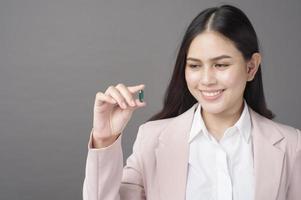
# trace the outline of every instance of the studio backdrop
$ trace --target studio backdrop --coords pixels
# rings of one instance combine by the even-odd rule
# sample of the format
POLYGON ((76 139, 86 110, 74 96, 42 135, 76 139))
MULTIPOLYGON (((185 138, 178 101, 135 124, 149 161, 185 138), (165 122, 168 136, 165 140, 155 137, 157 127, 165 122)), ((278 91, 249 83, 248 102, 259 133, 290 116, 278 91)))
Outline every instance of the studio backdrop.
POLYGON ((82 189, 87 151, 87 144, 92 125, 93 106, 95 95, 98 91, 103 91, 110 85, 121 83, 128 85, 145 84, 145 99, 147 106, 136 111, 125 130, 122 142, 125 160, 130 154, 139 126, 162 108, 163 96, 171 76, 177 52, 186 28, 195 15, 205 8, 217 6, 223 3, 229 3, 242 9, 249 17, 258 35, 263 58, 262 67, 264 89, 268 106, 277 116, 275 120, 301 129, 301 103, 300 82, 301 70, 300 63, 301 1, 297 0, 280 1, 268 0, 240 0, 226 2, 214 0, 167 0, 159 1, 137 0, 124 1, 120 0, 101 1, 91 0, 0 0, 0 164, 0 199, 19 200, 31 200, 36 199, 51 200, 82 199, 82 189))

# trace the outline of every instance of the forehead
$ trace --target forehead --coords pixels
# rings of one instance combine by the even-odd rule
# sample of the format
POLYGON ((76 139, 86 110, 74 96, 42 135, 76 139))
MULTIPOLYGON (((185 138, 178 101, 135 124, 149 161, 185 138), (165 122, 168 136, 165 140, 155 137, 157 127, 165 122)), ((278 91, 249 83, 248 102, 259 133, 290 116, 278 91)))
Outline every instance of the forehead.
POLYGON ((188 51, 188 56, 191 57, 197 58, 201 60, 208 60, 211 58, 219 56, 224 54, 229 55, 234 58, 242 56, 240 52, 235 46, 233 42, 227 38, 218 33, 212 32, 204 32, 195 37, 191 43, 189 48, 188 51))

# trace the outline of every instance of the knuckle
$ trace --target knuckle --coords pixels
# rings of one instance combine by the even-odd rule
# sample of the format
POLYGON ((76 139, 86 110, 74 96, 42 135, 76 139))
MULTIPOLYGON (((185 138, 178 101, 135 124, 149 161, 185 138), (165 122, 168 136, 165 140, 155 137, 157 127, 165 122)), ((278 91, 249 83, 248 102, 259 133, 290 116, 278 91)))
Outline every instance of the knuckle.
POLYGON ((105 94, 109 94, 111 90, 112 91, 114 88, 114 86, 110 85, 105 92, 105 94))
POLYGON ((97 93, 96 98, 96 100, 104 101, 106 98, 106 94, 105 96, 102 92, 98 92, 100 93, 97 93))
POLYGON ((96 98, 98 98, 102 96, 104 94, 101 92, 97 92, 96 94, 96 98))
POLYGON ((115 87, 112 85, 110 85, 107 90, 110 90, 115 87))
POLYGON ((118 83, 116 86, 116 87, 121 88, 125 87, 123 83, 118 83))

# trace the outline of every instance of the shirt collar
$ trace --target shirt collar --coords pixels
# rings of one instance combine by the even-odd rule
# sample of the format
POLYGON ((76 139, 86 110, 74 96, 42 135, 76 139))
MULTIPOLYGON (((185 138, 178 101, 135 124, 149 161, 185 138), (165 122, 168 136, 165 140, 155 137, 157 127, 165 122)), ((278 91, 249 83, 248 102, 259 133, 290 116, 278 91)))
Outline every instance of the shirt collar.
MULTIPOLYGON (((246 101, 244 99, 244 106, 243 111, 240 117, 236 123, 231 127, 228 128, 231 128, 236 127, 242 135, 245 141, 245 142, 249 143, 250 139, 251 131, 251 120, 250 115, 246 101)), ((201 105, 199 102, 198 105, 194 113, 194 115, 191 129, 189 137, 189 144, 198 134, 202 133, 207 137, 209 138, 209 133, 206 127, 201 114, 201 105)))

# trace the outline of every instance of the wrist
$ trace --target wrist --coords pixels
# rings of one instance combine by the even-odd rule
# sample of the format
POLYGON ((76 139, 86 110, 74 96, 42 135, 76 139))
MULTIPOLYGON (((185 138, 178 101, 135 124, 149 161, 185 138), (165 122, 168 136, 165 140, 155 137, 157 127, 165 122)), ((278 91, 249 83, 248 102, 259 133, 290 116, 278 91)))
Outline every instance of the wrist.
POLYGON ((92 138, 92 147, 95 148, 104 148, 109 146, 115 142, 120 135, 119 133, 118 135, 114 135, 111 137, 98 139, 94 137, 94 135, 91 136, 93 136, 92 138))

